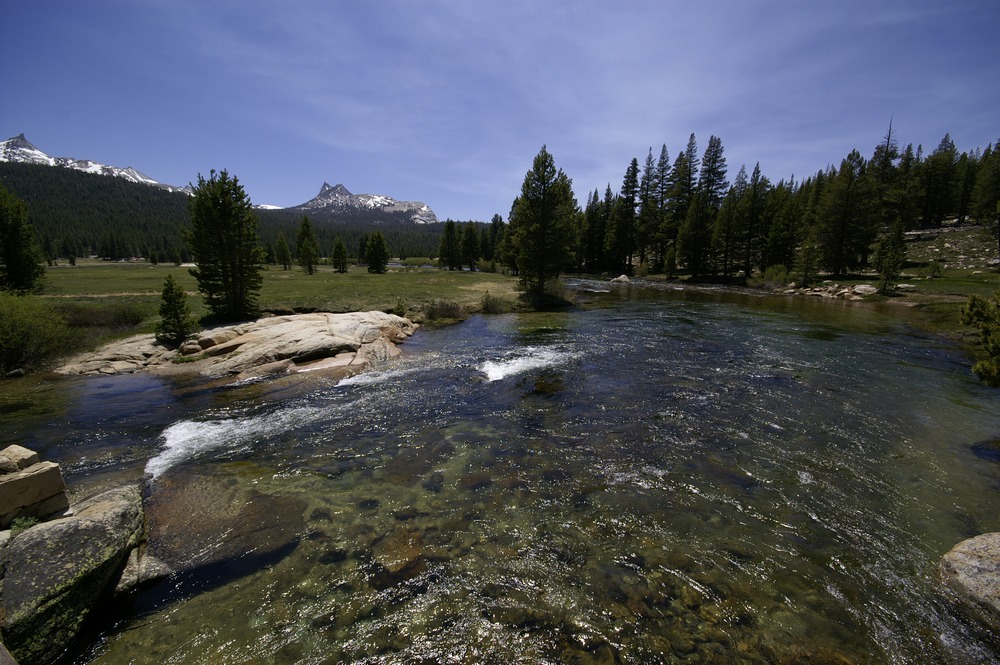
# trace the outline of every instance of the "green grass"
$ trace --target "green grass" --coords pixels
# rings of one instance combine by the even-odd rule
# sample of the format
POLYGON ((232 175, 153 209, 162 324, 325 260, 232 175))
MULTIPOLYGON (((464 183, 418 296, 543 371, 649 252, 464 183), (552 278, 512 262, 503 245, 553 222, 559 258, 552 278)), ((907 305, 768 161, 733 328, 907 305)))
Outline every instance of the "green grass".
MULTIPOLYGON (((442 301, 453 303, 468 312, 479 311, 486 292, 513 305, 517 298, 516 279, 501 274, 440 270, 409 265, 381 275, 369 274, 366 268, 353 266, 346 274, 335 273, 330 266, 321 266, 315 274, 309 275, 297 267, 287 271, 272 265, 264 271, 259 303, 264 311, 323 311, 340 312, 374 310, 391 311, 422 320, 430 307, 442 301)), ((192 313, 199 317, 206 314, 195 280, 186 269, 172 264, 114 263, 82 259, 76 266, 56 266, 47 271, 44 295, 58 307, 77 310, 117 308, 146 308, 148 318, 139 328, 150 328, 156 319, 160 296, 167 275, 171 274, 188 293, 192 313)))

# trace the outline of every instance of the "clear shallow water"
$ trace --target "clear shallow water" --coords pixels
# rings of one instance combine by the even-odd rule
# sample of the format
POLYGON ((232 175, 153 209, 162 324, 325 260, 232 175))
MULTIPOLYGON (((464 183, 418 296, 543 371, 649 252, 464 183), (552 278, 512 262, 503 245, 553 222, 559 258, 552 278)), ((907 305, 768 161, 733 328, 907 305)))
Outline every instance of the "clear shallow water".
POLYGON ((629 288, 598 294, 608 286, 583 284, 580 308, 555 314, 476 317, 450 329, 421 331, 405 345, 406 356, 383 369, 336 385, 320 381, 214 390, 135 377, 74 382, 52 425, 26 434, 83 485, 114 474, 151 474, 151 527, 166 556, 199 564, 139 596, 133 608, 78 658, 78 662, 368 662, 372 663, 449 662, 873 662, 995 662, 992 649, 938 597, 933 573, 938 557, 963 538, 999 528, 1000 470, 991 442, 1000 436, 997 392, 979 386, 956 351, 912 332, 872 308, 735 295, 629 288))

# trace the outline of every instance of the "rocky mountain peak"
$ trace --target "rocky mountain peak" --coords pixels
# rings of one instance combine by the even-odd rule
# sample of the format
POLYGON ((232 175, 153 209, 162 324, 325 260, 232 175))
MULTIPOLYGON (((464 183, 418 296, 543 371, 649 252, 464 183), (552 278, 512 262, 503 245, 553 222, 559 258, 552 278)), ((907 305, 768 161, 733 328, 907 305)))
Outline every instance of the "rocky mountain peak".
POLYGON ((429 206, 421 202, 399 201, 386 195, 368 194, 353 195, 342 183, 331 187, 328 182, 324 182, 317 196, 311 200, 290 209, 307 212, 333 215, 352 210, 382 212, 394 214, 401 213, 408 215, 412 222, 418 224, 435 223, 439 221, 429 206))
POLYGON ((328 182, 324 182, 319 193, 318 197, 349 197, 354 195, 342 184, 338 183, 337 185, 331 187, 328 182))

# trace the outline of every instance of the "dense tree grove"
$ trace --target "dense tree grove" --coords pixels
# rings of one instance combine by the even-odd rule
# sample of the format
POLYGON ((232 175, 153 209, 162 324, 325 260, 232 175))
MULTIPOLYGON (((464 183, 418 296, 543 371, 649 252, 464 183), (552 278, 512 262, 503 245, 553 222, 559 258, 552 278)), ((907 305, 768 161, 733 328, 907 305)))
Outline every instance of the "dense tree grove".
POLYGON ((639 270, 666 273, 685 272, 691 277, 719 281, 740 281, 779 265, 801 283, 814 280, 822 271, 838 277, 863 270, 878 270, 887 289, 898 274, 903 260, 899 239, 904 231, 936 227, 953 221, 985 225, 994 233, 1000 251, 1000 151, 996 145, 960 154, 948 134, 926 158, 922 147, 909 144, 901 149, 893 124, 867 160, 859 150, 853 150, 838 163, 802 180, 769 180, 758 165, 741 165, 731 183, 722 140, 712 135, 702 153, 694 134, 672 162, 665 144, 657 155, 651 147, 641 167, 637 158, 628 163, 618 194, 609 183, 602 196, 598 189, 588 194, 583 214, 574 218, 563 269, 593 273, 631 273, 639 270))
POLYGON ((34 290, 39 286, 45 270, 44 260, 35 238, 34 232, 28 220, 28 210, 23 202, 11 194, 4 188, 0 186, 0 290, 7 290, 24 292, 34 290))

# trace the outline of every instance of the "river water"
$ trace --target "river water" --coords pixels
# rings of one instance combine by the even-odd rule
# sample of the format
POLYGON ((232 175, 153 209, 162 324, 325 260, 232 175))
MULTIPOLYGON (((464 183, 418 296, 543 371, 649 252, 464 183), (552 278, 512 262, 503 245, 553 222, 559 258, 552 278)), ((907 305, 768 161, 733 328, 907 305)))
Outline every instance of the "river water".
POLYGON ((656 663, 951 663, 996 662, 995 644, 950 609, 935 584, 935 563, 954 543, 979 533, 1000 530, 1000 412, 997 391, 979 385, 954 347, 909 329, 898 309, 731 293, 576 282, 578 305, 561 313, 476 316, 454 327, 420 331, 404 345, 405 355, 384 368, 337 383, 321 379, 216 388, 138 376, 65 380, 52 407, 9 414, 0 433, 5 441, 14 436, 60 463, 78 493, 128 475, 149 478, 151 550, 182 571, 144 592, 74 658, 78 663, 656 663))

